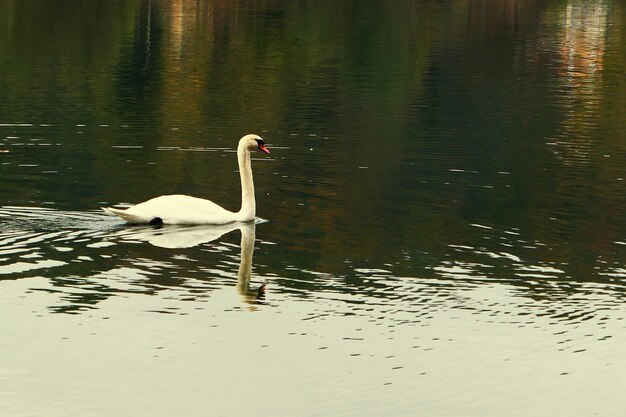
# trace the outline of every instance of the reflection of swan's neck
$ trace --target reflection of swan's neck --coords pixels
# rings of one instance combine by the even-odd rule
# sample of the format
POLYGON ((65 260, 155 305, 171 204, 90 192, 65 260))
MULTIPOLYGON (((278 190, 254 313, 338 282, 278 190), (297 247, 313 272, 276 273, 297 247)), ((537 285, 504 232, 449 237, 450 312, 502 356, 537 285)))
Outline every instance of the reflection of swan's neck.
POLYGON ((249 150, 244 144, 240 144, 237 151, 238 161, 241 183, 242 199, 241 208, 238 214, 241 221, 248 221, 254 219, 255 215, 255 204, 254 187, 249 150))
POLYGON ((248 295, 251 276, 252 262, 255 238, 255 224, 251 224, 240 228, 241 234, 241 251, 240 266, 238 272, 238 281, 237 286, 238 292, 242 295, 248 295))

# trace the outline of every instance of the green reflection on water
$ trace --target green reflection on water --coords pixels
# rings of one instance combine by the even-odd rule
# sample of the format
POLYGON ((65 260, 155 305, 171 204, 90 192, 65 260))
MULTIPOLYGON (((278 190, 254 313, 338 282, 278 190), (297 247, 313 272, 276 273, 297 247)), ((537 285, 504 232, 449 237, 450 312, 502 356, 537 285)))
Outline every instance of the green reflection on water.
MULTIPOLYGON (((243 132, 258 132, 277 148, 272 162, 255 161, 260 216, 270 219, 269 238, 284 247, 291 262, 302 268, 350 274, 352 262, 378 267, 383 263, 396 264, 400 272, 423 271, 426 264, 449 257, 451 243, 497 253, 508 248, 529 262, 554 264, 576 279, 595 278, 599 263, 623 264, 623 242, 625 197, 623 192, 625 107, 623 6, 612 2, 442 2, 311 2, 183 2, 145 1, 110 3, 4 1, 0 7, 0 85, 0 123, 1 175, 0 193, 3 203, 22 206, 51 204, 65 210, 90 210, 106 203, 135 203, 158 194, 185 193, 208 197, 232 208, 238 205, 237 177, 233 155, 227 152, 243 132), (472 224, 492 226, 498 233, 476 234, 472 224), (521 234, 519 240, 501 242, 506 230, 521 234)), ((495 275, 511 275, 506 268, 495 275)))

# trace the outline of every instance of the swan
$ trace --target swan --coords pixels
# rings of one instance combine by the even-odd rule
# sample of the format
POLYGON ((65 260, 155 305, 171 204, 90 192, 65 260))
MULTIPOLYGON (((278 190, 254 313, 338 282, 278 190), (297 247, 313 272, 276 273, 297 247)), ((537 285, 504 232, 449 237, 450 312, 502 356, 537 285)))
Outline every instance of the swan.
POLYGON ((120 209, 109 207, 101 208, 107 213, 116 215, 130 223, 139 224, 223 224, 235 222, 247 222, 255 219, 255 203, 254 188, 250 157, 250 151, 257 149, 269 155, 269 151, 265 146, 265 142, 259 135, 248 134, 240 138, 237 149, 237 154, 241 185, 242 200, 241 209, 237 212, 232 212, 223 208, 212 201, 186 195, 167 195, 159 196, 125 209, 120 209))

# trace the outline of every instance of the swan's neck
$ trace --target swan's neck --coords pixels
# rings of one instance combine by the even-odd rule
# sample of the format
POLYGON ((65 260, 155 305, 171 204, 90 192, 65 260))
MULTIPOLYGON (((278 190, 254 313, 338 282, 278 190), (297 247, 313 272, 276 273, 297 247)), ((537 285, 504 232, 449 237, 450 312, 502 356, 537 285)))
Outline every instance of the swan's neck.
POLYGON ((242 195, 242 201, 241 208, 238 215, 240 221, 247 221, 255 219, 255 204, 254 187, 249 150, 243 146, 240 146, 237 153, 238 157, 238 162, 240 174, 242 195))

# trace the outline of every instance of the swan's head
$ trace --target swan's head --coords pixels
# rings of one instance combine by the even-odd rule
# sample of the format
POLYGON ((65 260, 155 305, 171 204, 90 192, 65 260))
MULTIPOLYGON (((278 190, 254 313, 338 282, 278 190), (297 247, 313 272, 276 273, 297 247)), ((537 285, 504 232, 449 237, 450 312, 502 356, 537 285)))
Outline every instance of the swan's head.
POLYGON ((249 150, 257 149, 267 154, 271 153, 265 146, 265 142, 260 136, 253 134, 249 134, 242 137, 239 143, 240 148, 242 146, 249 150))

